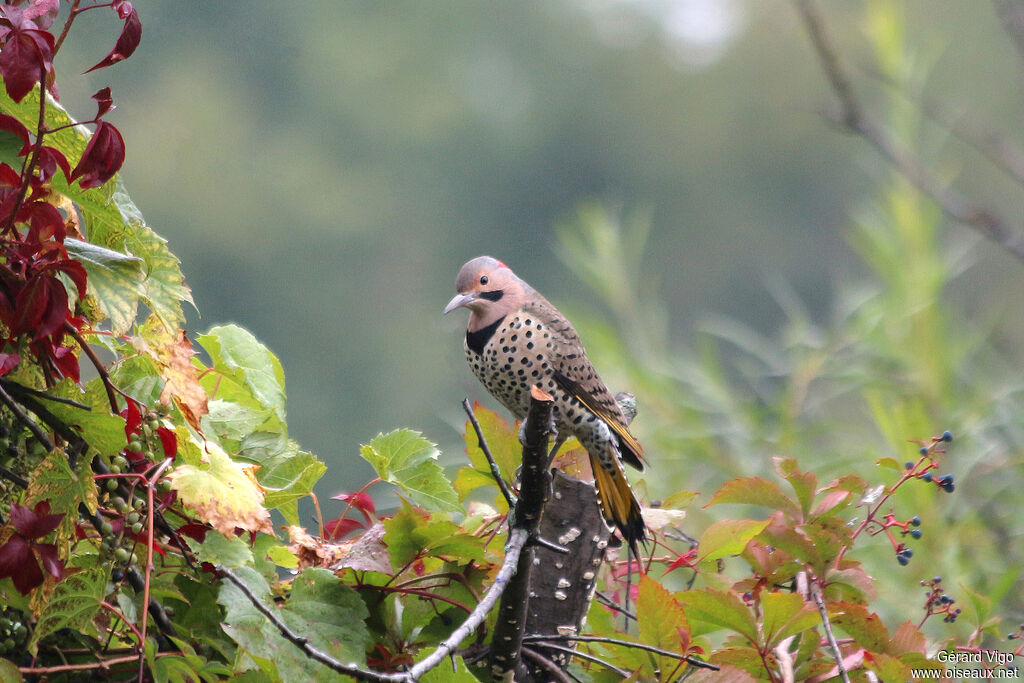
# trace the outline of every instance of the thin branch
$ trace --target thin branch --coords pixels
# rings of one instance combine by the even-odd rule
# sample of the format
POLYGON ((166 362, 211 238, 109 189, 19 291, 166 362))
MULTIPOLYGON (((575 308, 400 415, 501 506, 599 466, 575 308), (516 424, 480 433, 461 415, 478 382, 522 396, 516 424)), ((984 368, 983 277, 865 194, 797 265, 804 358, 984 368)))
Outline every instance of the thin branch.
POLYGON ((593 662, 616 673, 624 679, 630 677, 630 672, 620 668, 594 655, 571 648, 565 647, 542 641, 538 641, 538 644, 548 649, 553 650, 582 659, 593 662))
POLYGON ((37 422, 29 417, 22 408, 7 392, 2 384, 0 384, 0 401, 10 410, 20 422, 24 424, 38 441, 45 447, 47 451, 52 451, 55 447, 52 441, 49 437, 40 427, 37 422))
POLYGON ((510 510, 515 504, 515 499, 504 480, 499 467, 494 459, 468 398, 464 398, 462 405, 473 427, 478 439, 478 444, 486 459, 491 469, 492 475, 507 503, 510 510))
POLYGON ((850 683, 849 676, 844 666, 842 653, 833 633, 825 604, 817 580, 810 581, 809 590, 812 598, 816 604, 821 617, 824 630, 837 665, 837 670, 844 683, 850 683))
POLYGON ((92 407, 70 399, 54 395, 8 380, 0 379, 0 386, 10 390, 14 393, 24 393, 50 401, 67 405, 87 411, 91 411, 92 407))
POLYGON ((1024 260, 1024 235, 1011 227, 991 210, 975 204, 950 187, 945 186, 916 158, 871 117, 862 106, 847 74, 841 66, 835 47, 827 35, 823 20, 813 0, 795 0, 795 4, 804 23, 827 80, 838 98, 840 106, 838 122, 868 142, 901 174, 921 192, 932 199, 948 217, 973 229, 1008 251, 1019 259, 1024 260))
POLYGON ((634 648, 677 659, 684 660, 695 667, 719 671, 718 666, 692 656, 666 650, 642 643, 633 642, 604 636, 568 635, 551 634, 553 635, 524 635, 524 642, 552 641, 600 642, 634 648))
POLYGON ((111 381, 110 376, 106 368, 89 345, 82 336, 80 332, 69 322, 65 321, 65 332, 71 336, 78 344, 84 353, 88 358, 96 370, 105 388, 111 409, 114 414, 119 413, 119 407, 115 391, 116 389, 111 381))
POLYGON ((7 467, 0 466, 0 476, 10 481, 19 487, 24 489, 28 487, 29 483, 26 479, 6 468, 7 467))
POLYGON ((524 658, 529 660, 536 664, 547 673, 551 675, 552 679, 561 683, 572 683, 572 681, 580 681, 580 679, 563 670, 558 664, 531 648, 524 647, 520 650, 524 658))
MULTIPOLYGON (((19 667, 18 671, 23 674, 36 675, 55 674, 73 671, 85 671, 95 669, 107 670, 112 666, 134 662, 138 656, 134 654, 119 656, 103 660, 74 664, 66 664, 43 667, 19 667)), ((155 654, 155 657, 180 656, 181 652, 160 652, 155 654)))

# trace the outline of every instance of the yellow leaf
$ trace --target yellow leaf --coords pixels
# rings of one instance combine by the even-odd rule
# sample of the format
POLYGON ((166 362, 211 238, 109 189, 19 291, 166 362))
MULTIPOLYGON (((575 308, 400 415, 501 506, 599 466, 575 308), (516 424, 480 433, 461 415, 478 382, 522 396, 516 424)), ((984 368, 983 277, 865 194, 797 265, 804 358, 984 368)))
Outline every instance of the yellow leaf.
POLYGON ((181 464, 167 475, 181 502, 196 513, 199 518, 212 526, 226 536, 233 536, 237 527, 249 531, 260 531, 273 534, 269 511, 263 506, 264 492, 256 485, 248 472, 252 465, 235 462, 223 449, 213 442, 205 442, 203 460, 197 465, 181 464))

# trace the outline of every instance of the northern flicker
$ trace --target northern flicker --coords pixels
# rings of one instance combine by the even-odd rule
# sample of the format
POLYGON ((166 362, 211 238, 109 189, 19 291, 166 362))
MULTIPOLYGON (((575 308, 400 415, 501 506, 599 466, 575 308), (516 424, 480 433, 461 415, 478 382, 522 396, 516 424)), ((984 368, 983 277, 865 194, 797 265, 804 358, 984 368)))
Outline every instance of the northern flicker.
POLYGON ((538 385, 554 398, 553 417, 560 437, 575 436, 588 453, 604 518, 618 529, 635 556, 639 557, 637 544, 646 540, 642 511, 625 477, 622 462, 643 470, 642 446, 630 432, 621 409, 592 366, 575 329, 555 307, 502 262, 483 255, 464 264, 456 279, 457 294, 444 309, 444 314, 461 307, 471 310, 463 347, 470 367, 489 393, 521 420, 527 415, 531 386, 538 385))

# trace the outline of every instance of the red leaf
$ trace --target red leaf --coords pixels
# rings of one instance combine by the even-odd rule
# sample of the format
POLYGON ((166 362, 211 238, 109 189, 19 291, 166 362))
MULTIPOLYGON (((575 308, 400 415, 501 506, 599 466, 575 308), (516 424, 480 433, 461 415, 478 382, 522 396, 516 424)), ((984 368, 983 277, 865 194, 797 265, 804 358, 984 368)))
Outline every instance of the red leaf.
MULTIPOLYGON (((52 269, 64 272, 74 283, 80 297, 85 297, 87 292, 87 272, 81 262, 71 259, 67 259, 58 262, 52 269)), ((74 323, 76 319, 72 318, 70 322, 74 323)), ((78 329, 81 329, 79 324, 78 329)))
POLYGON ((129 1, 115 0, 111 5, 125 21, 122 31, 112 51, 101 61, 89 69, 85 73, 110 66, 131 56, 140 42, 142 34, 142 27, 137 12, 129 1))
POLYGON ((364 525, 357 520, 349 518, 340 518, 326 522, 324 526, 324 535, 326 540, 337 540, 343 538, 353 530, 365 528, 364 525))
POLYGON ((181 535, 186 536, 202 543, 204 541, 206 533, 210 530, 209 526, 204 524, 192 523, 191 522, 178 527, 177 532, 181 535))
POLYGON ((104 114, 116 107, 114 107, 109 87, 105 87, 97 92, 91 97, 98 102, 98 110, 95 118, 97 119, 101 118, 104 114))
POLYGON ((43 568, 53 576, 59 580, 63 577, 64 567, 64 563, 59 558, 56 546, 53 544, 33 544, 32 548, 36 555, 41 560, 43 568))
POLYGON ((30 543, 23 537, 17 534, 13 534, 3 546, 0 546, 0 578, 10 577, 20 570, 23 565, 33 561, 31 556, 30 543))
POLYGON ((51 350, 49 354, 54 364, 63 377, 69 378, 78 383, 80 380, 80 367, 78 359, 74 352, 76 348, 68 346, 60 346, 51 350))
POLYGON ((157 428, 157 434, 160 440, 166 458, 175 458, 177 451, 177 438, 175 432, 162 426, 157 428))
POLYGON ((101 186, 116 174, 123 164, 125 156, 125 147, 123 138, 117 128, 105 121, 98 121, 96 129, 90 140, 80 161, 71 174, 70 181, 78 179, 81 187, 87 189, 101 186))
POLYGON ((34 274, 18 293, 15 302, 15 319, 12 331, 15 335, 31 332, 35 340, 50 336, 62 326, 68 314, 68 306, 67 293, 62 283, 50 274, 34 274))
POLYGON ((339 501, 347 502, 361 512, 366 520, 367 524, 372 523, 371 515, 375 513, 375 505, 371 497, 365 492, 350 493, 340 493, 331 497, 339 501))
POLYGON ((4 376, 11 370, 19 364, 20 360, 20 356, 15 353, 0 353, 0 377, 4 376))
POLYGON ((64 517, 64 513, 56 514, 49 514, 49 503, 45 501, 40 501, 33 510, 24 506, 11 503, 10 519, 17 533, 27 539, 41 538, 54 531, 64 517))
POLYGON ((6 164, 0 164, 0 187, 13 188, 11 189, 20 188, 21 182, 21 175, 8 165, 6 164))
POLYGON ((136 402, 127 398, 127 408, 121 412, 121 416, 126 418, 125 433, 129 440, 131 436, 137 432, 141 424, 142 420, 140 411, 136 402))
POLYGON ((6 90, 11 98, 19 102, 39 81, 43 73, 52 73, 52 53, 54 45, 54 37, 49 33, 38 29, 37 25, 20 10, 9 5, 2 5, 5 42, 0 53, 0 74, 4 78, 6 90))
POLYGON ((40 148, 39 153, 38 167, 40 171, 40 179, 44 182, 54 176, 58 167, 63 171, 66 178, 70 179, 71 170, 66 156, 58 150, 52 147, 44 145, 40 148))
POLYGON ((26 154, 31 148, 28 129, 19 121, 10 115, 4 114, 0 114, 0 130, 5 130, 19 137, 23 142, 23 147, 18 151, 19 156, 26 154))
POLYGON ((48 28, 53 22, 56 17, 59 10, 59 0, 32 0, 24 10, 23 15, 28 19, 32 19, 37 26, 42 29, 48 28))
POLYGON ((62 244, 67 234, 63 217, 57 208, 50 203, 37 200, 27 204, 18 214, 18 221, 28 221, 30 225, 27 241, 32 244, 52 240, 62 244))

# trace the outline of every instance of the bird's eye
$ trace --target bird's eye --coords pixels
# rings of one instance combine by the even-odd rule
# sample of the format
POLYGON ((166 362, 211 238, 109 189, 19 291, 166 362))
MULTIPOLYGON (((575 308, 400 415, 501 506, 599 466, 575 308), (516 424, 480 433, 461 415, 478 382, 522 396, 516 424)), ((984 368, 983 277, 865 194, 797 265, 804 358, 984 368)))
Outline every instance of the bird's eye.
POLYGON ((479 281, 481 285, 486 285, 488 282, 488 278, 486 275, 482 275, 479 281))

